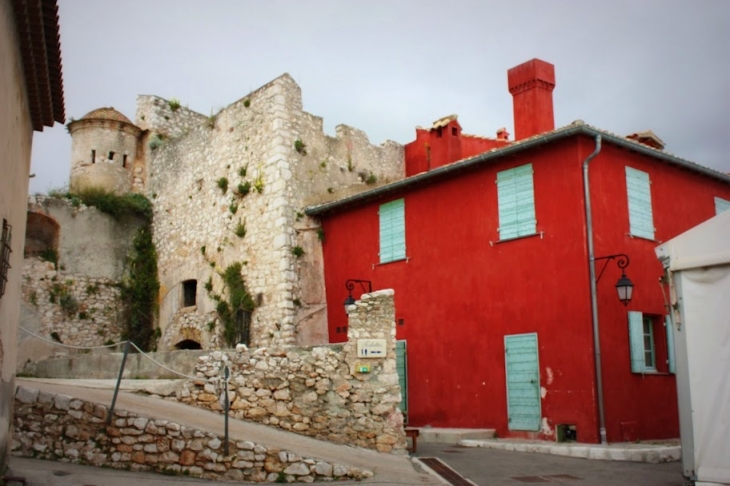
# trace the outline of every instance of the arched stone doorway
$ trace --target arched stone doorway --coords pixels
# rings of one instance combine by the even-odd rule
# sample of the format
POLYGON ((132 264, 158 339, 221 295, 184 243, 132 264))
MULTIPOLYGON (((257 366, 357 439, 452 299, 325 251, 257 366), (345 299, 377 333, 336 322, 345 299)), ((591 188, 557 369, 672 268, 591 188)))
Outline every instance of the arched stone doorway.
POLYGON ((25 238, 25 244, 24 257, 28 257, 42 255, 48 252, 56 253, 58 249, 60 229, 59 224, 52 218, 42 213, 29 211, 27 215, 27 222, 25 238))
POLYGON ((201 344, 198 342, 190 339, 186 339, 179 342, 174 347, 179 350, 197 350, 202 349, 201 344))

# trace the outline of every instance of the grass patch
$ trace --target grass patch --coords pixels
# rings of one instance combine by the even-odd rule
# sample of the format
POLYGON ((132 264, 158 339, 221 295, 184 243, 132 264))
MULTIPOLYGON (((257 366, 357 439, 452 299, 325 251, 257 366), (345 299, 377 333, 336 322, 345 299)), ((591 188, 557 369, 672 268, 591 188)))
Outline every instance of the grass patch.
POLYGON ((144 195, 136 193, 128 193, 121 195, 116 194, 101 188, 93 188, 93 187, 73 193, 62 194, 64 198, 71 200, 73 205, 76 200, 90 207, 95 207, 100 211, 113 217, 116 221, 130 215, 140 217, 146 222, 151 222, 152 216, 152 204, 144 195))
POLYGON ((168 104, 170 108, 173 112, 177 111, 181 106, 181 105, 180 101, 176 98, 172 97, 168 102, 168 104))
POLYGON ((38 253, 41 260, 53 263, 56 270, 58 270, 58 253, 56 249, 52 248, 48 248, 38 253))
POLYGON ((300 246, 295 246, 291 249, 291 253, 296 257, 299 258, 305 254, 305 253, 304 249, 300 246))
POLYGON ((299 139, 297 139, 294 144, 294 147, 297 152, 302 155, 307 155, 306 146, 306 144, 299 139))

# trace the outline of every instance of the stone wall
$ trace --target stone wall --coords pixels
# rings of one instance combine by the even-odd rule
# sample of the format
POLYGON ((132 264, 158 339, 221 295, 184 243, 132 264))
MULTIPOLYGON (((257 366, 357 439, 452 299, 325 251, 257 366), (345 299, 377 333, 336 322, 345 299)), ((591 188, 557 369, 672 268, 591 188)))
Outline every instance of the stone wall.
POLYGON ((258 303, 252 319, 251 346, 313 345, 328 341, 320 237, 316 223, 302 214, 307 201, 316 196, 334 199, 341 190, 361 191, 403 175, 403 148, 391 141, 380 147, 371 145, 363 132, 344 126, 337 127, 337 137, 328 137, 322 130, 322 119, 302 111, 301 90, 289 75, 284 75, 209 117, 181 108, 173 111, 166 100, 147 96, 138 98, 137 126, 165 136, 159 146, 144 146, 147 171, 146 193, 154 205, 154 235, 159 258, 161 289, 160 323, 167 349, 184 339, 180 330, 193 328, 180 325, 180 283, 186 280, 198 281, 194 312, 200 317, 184 316, 204 336, 209 322, 216 322, 215 303, 210 294, 226 295, 220 275, 232 263, 242 262, 244 281, 258 303), (203 285, 210 280, 212 288, 209 293, 203 285))
POLYGON ((117 220, 93 207, 89 207, 67 199, 35 195, 28 199, 28 212, 42 216, 56 224, 59 228, 58 247, 57 246, 59 268, 68 274, 120 281, 124 273, 125 264, 137 231, 146 223, 140 219, 130 215, 117 220))
POLYGON ((261 423, 336 443, 376 449, 383 452, 405 452, 406 443, 400 406, 401 394, 396 367, 395 342, 395 318, 392 289, 363 295, 349 313, 349 341, 343 345, 331 345, 308 348, 261 348, 249 353, 243 345, 234 352, 215 351, 208 356, 199 356, 196 371, 201 380, 188 383, 178 395, 180 401, 215 410, 221 410, 219 399, 225 383, 222 377, 225 365, 229 367, 231 373, 228 385, 232 416, 261 423), (358 339, 385 339, 387 352, 385 358, 357 358, 357 343, 358 339), (363 364, 370 365, 370 373, 360 373, 358 367, 363 364))
POLYGON ((87 464, 96 466, 145 471, 150 470, 167 473, 212 479, 254 482, 307 482, 340 478, 358 479, 372 477, 372 472, 330 463, 297 455, 292 452, 247 441, 230 441, 228 454, 224 455, 223 437, 184 426, 168 420, 155 420, 117 409, 110 426, 105 425, 108 415, 107 407, 60 394, 56 395, 19 386, 15 398, 14 435, 12 445, 13 454, 22 456, 87 464))
MULTIPOLYGON (((65 344, 80 346, 99 346, 108 341, 118 341, 121 333, 120 318, 122 308, 119 298, 119 289, 116 282, 109 279, 88 277, 56 270, 53 263, 43 261, 37 258, 29 258, 24 260, 22 288, 22 296, 26 311, 35 313, 40 320, 40 326, 32 331, 49 339, 53 333, 65 344)), ((22 324, 33 319, 25 314, 22 319, 22 324)))

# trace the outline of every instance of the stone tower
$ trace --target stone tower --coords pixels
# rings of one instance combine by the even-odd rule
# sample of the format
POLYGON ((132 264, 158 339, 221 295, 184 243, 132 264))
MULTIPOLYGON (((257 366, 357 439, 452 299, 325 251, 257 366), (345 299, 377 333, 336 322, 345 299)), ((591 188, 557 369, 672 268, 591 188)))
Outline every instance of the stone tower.
POLYGON ((132 169, 137 158, 142 130, 114 108, 109 107, 93 110, 82 118, 68 124, 68 130, 72 138, 72 155, 70 181, 70 191, 75 192, 92 187, 102 188, 118 194, 131 192, 133 178, 132 169))

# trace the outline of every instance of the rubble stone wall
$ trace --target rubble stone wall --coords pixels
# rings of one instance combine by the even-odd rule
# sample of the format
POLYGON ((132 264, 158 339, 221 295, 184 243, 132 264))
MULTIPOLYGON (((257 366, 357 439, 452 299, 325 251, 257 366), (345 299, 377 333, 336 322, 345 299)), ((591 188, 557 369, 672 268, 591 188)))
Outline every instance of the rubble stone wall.
POLYGON ((406 444, 402 414, 399 407, 401 394, 396 367, 395 342, 395 318, 392 289, 365 294, 349 313, 349 341, 343 344, 301 348, 262 348, 249 352, 245 346, 239 346, 236 352, 216 351, 207 356, 199 356, 196 372, 200 379, 188 382, 177 396, 179 401, 214 410, 221 410, 221 395, 225 387, 224 370, 227 366, 231 372, 228 384, 231 417, 250 420, 336 443, 369 448, 384 452, 405 452, 406 444), (357 358, 357 342, 361 339, 385 339, 387 352, 384 358, 357 358), (369 373, 359 372, 361 365, 370 365, 369 373))
POLYGON ((19 386, 15 395, 14 431, 11 450, 14 455, 141 471, 152 471, 212 479, 253 482, 309 482, 341 478, 358 479, 372 477, 372 472, 300 456, 292 452, 247 441, 230 441, 228 454, 224 454, 223 437, 184 426, 171 421, 151 419, 121 410, 115 412, 110 426, 106 425, 108 410, 106 406, 80 400, 61 394, 53 394, 19 386))
MULTIPOLYGON (((54 268, 54 264, 35 257, 24 259, 22 290, 24 313, 21 317, 21 326, 34 320, 25 314, 32 313, 40 320, 40 327, 30 330, 48 339, 52 336, 65 344, 77 346, 99 346, 109 341, 118 341, 121 333, 120 320, 119 316, 122 310, 117 282, 104 278, 96 278, 67 273, 54 268)), ((26 334, 21 332, 20 338, 25 340, 26 334)))

